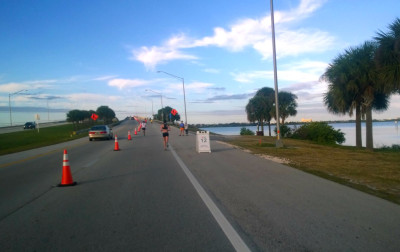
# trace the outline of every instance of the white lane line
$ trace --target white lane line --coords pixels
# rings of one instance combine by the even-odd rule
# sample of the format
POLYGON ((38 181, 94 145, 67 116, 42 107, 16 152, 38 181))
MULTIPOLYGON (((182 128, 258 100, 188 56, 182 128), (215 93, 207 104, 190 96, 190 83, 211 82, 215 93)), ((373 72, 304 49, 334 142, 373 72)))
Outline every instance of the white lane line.
POLYGON ((184 172, 190 181, 209 210, 231 243, 235 250, 243 252, 247 251, 251 251, 247 246, 222 213, 205 191, 187 167, 173 149, 170 144, 169 148, 173 155, 184 172))

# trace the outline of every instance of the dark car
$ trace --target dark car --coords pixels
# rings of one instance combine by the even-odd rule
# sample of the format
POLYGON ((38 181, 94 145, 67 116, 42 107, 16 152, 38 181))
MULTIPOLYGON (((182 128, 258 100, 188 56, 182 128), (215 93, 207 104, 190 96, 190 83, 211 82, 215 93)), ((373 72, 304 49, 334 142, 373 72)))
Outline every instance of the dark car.
POLYGON ((91 141, 94 139, 105 139, 109 140, 113 138, 113 134, 111 129, 106 125, 95 125, 97 126, 93 126, 89 131, 89 140, 91 141))
POLYGON ((36 123, 34 122, 26 122, 24 126, 24 129, 35 129, 36 127, 36 123))

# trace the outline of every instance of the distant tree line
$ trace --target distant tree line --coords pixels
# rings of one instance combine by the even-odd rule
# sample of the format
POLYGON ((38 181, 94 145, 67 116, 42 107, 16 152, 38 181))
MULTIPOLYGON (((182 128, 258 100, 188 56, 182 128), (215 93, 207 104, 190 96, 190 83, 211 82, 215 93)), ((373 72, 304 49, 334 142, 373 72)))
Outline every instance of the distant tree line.
POLYGON ((93 121, 95 120, 91 119, 92 114, 96 114, 98 117, 97 121, 98 120, 102 121, 105 123, 103 124, 108 124, 112 123, 115 118, 115 113, 112 109, 107 106, 99 106, 96 111, 90 110, 89 111, 83 110, 77 110, 77 109, 69 111, 67 114, 67 122, 71 122, 75 125, 82 121, 95 122, 93 121))

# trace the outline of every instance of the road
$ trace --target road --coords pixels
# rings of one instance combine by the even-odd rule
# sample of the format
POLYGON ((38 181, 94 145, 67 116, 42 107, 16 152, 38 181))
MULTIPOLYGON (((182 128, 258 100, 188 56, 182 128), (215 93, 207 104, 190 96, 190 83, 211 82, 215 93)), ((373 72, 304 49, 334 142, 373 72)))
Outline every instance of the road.
POLYGON ((400 206, 248 153, 217 141, 211 141, 212 153, 196 153, 194 135, 180 137, 177 128, 172 130, 169 150, 164 151, 158 124, 149 124, 145 135, 133 135, 133 141, 127 141, 127 132, 134 129, 136 122, 127 120, 112 130, 118 135, 120 151, 114 151, 114 141, 90 141, 86 138, 57 145, 0 157, 0 244, 3 251, 229 251, 362 251, 400 251, 400 206), (61 179, 63 149, 67 149, 73 178, 78 184, 72 187, 55 187, 61 179))

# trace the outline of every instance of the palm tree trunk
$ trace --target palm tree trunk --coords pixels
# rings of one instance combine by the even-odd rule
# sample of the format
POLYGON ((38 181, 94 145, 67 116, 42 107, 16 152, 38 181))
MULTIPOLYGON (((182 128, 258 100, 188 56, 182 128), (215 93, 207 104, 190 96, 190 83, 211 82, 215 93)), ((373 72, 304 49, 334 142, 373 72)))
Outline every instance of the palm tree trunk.
POLYGON ((271 136, 271 124, 269 120, 268 122, 269 132, 269 136, 271 136))
POLYGON ((261 120, 261 130, 263 133, 264 136, 264 122, 265 121, 261 120))
POLYGON ((366 108, 366 147, 367 149, 372 151, 373 149, 373 134, 372 117, 372 107, 370 106, 366 108))
POLYGON ((361 110, 359 106, 356 106, 356 147, 358 148, 362 148, 362 136, 361 119, 361 110))

